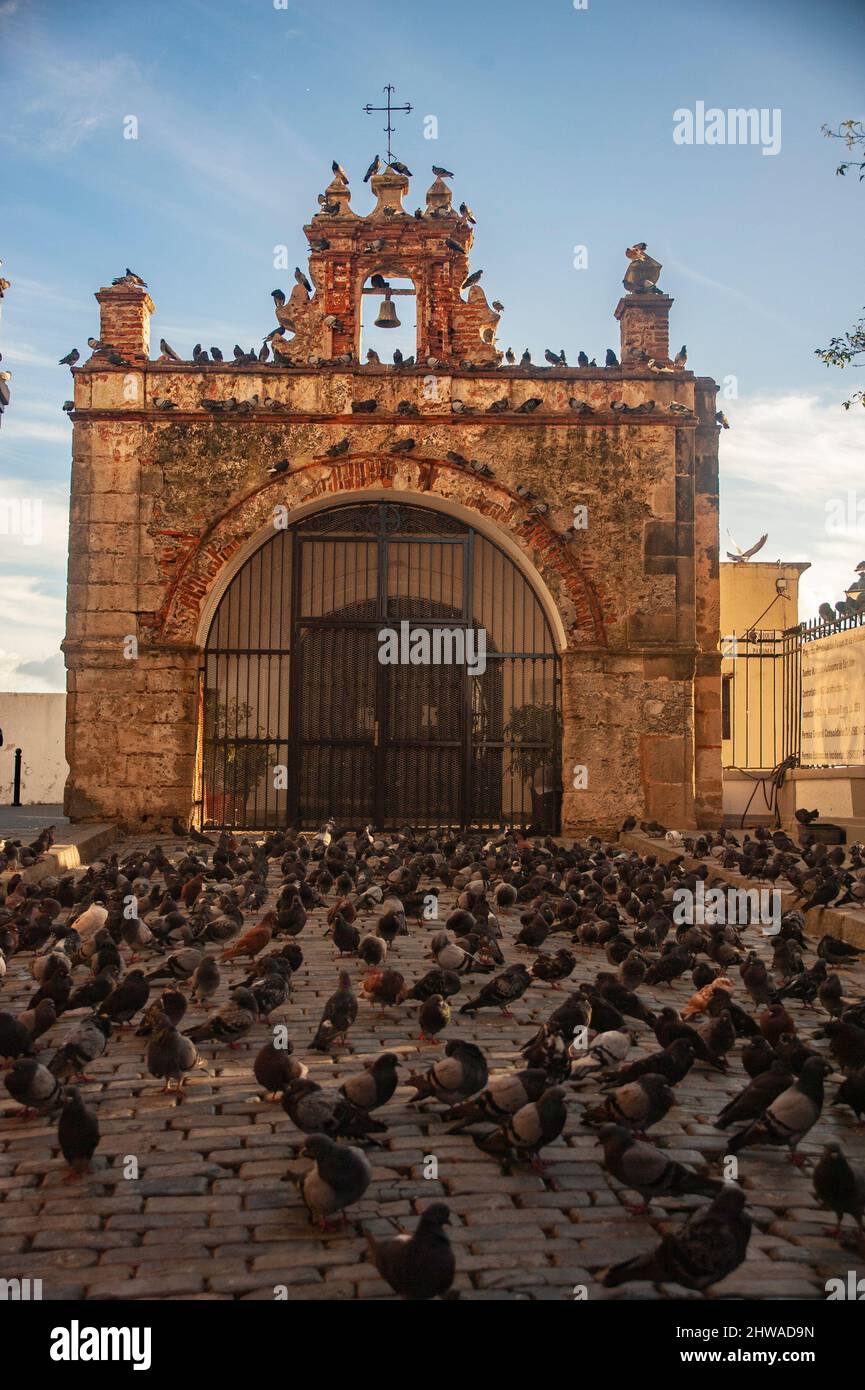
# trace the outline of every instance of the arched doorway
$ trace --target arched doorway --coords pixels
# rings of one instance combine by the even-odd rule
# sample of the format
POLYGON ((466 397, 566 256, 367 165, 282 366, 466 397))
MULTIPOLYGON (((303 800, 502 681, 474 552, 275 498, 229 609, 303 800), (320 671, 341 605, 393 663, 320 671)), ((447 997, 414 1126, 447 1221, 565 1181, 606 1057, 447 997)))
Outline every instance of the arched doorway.
POLYGON ((200 807, 202 824, 254 828, 319 825, 331 815, 342 825, 496 827, 506 822, 557 831, 560 799, 560 664, 553 633, 537 593, 512 559, 480 532, 442 511, 401 503, 366 501, 332 506, 277 532, 246 560, 223 594, 209 627, 201 670, 200 807))

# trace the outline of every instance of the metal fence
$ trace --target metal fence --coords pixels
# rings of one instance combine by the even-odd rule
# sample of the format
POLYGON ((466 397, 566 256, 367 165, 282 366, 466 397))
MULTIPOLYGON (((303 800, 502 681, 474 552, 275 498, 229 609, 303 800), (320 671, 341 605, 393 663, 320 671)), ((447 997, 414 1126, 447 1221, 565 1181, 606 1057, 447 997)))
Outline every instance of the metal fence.
POLYGON ((732 633, 722 639, 722 742, 724 767, 745 770, 775 769, 788 760, 798 765, 801 753, 802 653, 803 645, 865 625, 864 611, 852 616, 839 618, 830 622, 818 617, 788 629, 752 630, 742 634, 732 633))

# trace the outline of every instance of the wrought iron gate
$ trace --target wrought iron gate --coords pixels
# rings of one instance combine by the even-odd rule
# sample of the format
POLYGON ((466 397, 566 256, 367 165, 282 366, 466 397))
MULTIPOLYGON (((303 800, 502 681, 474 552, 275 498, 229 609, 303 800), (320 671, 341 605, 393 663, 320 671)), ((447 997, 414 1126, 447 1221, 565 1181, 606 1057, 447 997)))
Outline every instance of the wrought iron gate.
POLYGON ((549 624, 536 593, 519 569, 495 544, 463 523, 434 509, 382 502, 331 507, 277 533, 246 561, 224 593, 210 627, 201 673, 200 806, 202 824, 254 828, 319 825, 331 815, 344 825, 497 827, 505 822, 557 830, 561 793, 560 663, 549 624), (379 653, 383 632, 400 633, 402 623, 413 633, 449 633, 444 662, 382 664, 379 653), (464 662, 448 662, 449 645, 483 629, 487 640, 484 672, 472 675, 464 662))

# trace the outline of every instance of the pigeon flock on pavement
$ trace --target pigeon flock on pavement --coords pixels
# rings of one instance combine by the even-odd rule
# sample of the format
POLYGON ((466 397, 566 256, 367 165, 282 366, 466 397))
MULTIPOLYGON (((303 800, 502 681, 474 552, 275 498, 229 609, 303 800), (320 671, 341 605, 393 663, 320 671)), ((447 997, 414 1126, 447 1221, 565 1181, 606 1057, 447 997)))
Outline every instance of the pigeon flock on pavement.
MULTIPOLYGON (((825 846, 804 830, 798 846, 784 832, 712 833, 686 840, 670 856, 591 838, 570 844, 509 829, 496 834, 341 829, 332 820, 318 833, 203 834, 175 822, 175 839, 129 845, 82 870, 38 878, 27 872, 51 846, 51 830, 28 846, 8 839, 0 852, 0 1052, 7 1094, 20 1109, 0 1111, 0 1127, 36 1116, 53 1120, 70 1181, 83 1181, 99 1158, 100 1126, 87 1072, 123 1035, 140 1048, 142 1070, 162 1085, 166 1106, 181 1104, 190 1079, 250 1035, 258 1045, 249 1085, 285 1112, 285 1158, 309 1164, 289 1175, 312 1221, 328 1232, 375 1185, 374 1156, 387 1145, 389 1120, 407 1105, 427 1118, 431 1153, 436 1134, 465 1135, 502 1173, 528 1168, 555 1191, 544 1155, 570 1133, 594 1133, 596 1161, 636 1216, 661 1199, 684 1199, 674 1224, 637 1256, 597 1271, 598 1282, 612 1288, 643 1281, 703 1292, 733 1272, 747 1256, 760 1177, 752 1151, 778 1149, 804 1170, 809 1161, 798 1148, 830 1104, 840 1126, 861 1124, 865 1109, 865 1002, 850 973, 863 951, 832 934, 806 937, 804 911, 865 897, 863 848, 825 846), (673 896, 714 882, 713 865, 792 890, 802 907, 789 907, 771 937, 756 923, 678 921, 673 896), (730 1079, 729 1101, 710 1119, 718 1138, 701 1167, 679 1161, 652 1131, 677 1104, 677 1086, 695 1068, 730 1079), (336 1087, 311 1079, 315 1056, 349 1054, 358 1016, 406 1019, 406 1045, 365 1058, 336 1087), (510 1019, 512 1005, 530 991, 536 1017, 505 1067, 466 1035, 477 1016, 510 1019), (334 956, 334 985, 311 1035, 293 1007, 311 986, 304 972, 304 942, 325 930, 334 956), (13 977, 32 977, 32 993, 23 1012, 3 1008, 3 986, 13 977), (406 935, 423 940, 429 968, 413 977, 399 957, 406 935), (693 990, 681 1009, 658 1002, 676 981, 693 990)), ((459 1263, 448 1235, 449 1206, 436 1199, 420 1208, 415 1229, 384 1238, 365 1231, 369 1259, 392 1291, 405 1298, 451 1297, 459 1263)), ((808 1173, 815 1195, 862 1254, 865 1176, 833 1141, 808 1173)), ((665 828, 650 822, 641 829, 660 840, 665 828)))

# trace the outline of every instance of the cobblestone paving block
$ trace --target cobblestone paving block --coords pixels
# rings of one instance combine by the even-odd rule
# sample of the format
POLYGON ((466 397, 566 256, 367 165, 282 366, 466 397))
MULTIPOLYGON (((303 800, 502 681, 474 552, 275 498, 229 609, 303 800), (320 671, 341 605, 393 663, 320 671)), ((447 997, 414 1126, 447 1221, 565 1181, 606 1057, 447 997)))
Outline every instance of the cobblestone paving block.
MULTIPOLYGON (((450 1235, 457 1257, 456 1291, 467 1300, 574 1301, 575 1285, 593 1299, 721 1298, 823 1299, 828 1278, 865 1275, 865 1255, 849 1217, 840 1238, 832 1234, 834 1216, 818 1207, 808 1175, 827 1140, 839 1139, 852 1163, 865 1166, 865 1131, 846 1108, 831 1105, 838 1077, 829 1078, 824 1116, 801 1146, 807 1167, 799 1172, 778 1151, 744 1149, 738 1159, 755 1227, 748 1256, 740 1268, 702 1296, 677 1287, 635 1283, 612 1291, 595 1283, 600 1268, 645 1252, 700 1203, 700 1199, 656 1200, 646 1216, 632 1215, 623 1204, 635 1199, 602 1169, 594 1131, 581 1123, 583 1108, 598 1101, 597 1085, 568 1091, 570 1112, 564 1136, 544 1151, 545 1174, 515 1166, 508 1173, 475 1146, 471 1134, 448 1135, 439 1104, 412 1105, 413 1090, 403 1083, 380 1117, 388 1124, 383 1147, 370 1150, 375 1180, 342 1229, 324 1235, 310 1221, 295 1186, 283 1179, 305 1173, 304 1139, 279 1106, 262 1099, 252 1073, 252 1059, 271 1031, 260 1021, 235 1052, 206 1043, 201 1049, 205 1064, 189 1078, 183 1099, 162 1093, 144 1066, 145 1043, 131 1028, 116 1032, 105 1057, 93 1063, 81 1092, 98 1110, 102 1137, 92 1173, 68 1185, 54 1121, 12 1119, 17 1107, 0 1087, 0 1277, 42 1277, 44 1298, 236 1300, 380 1300, 394 1297, 367 1259, 364 1230, 378 1236, 413 1229, 425 1204, 443 1198, 451 1207, 450 1235), (127 1178, 123 1169, 130 1155, 138 1161, 138 1177, 127 1178), (429 1156, 437 1160, 437 1174, 424 1176, 429 1156)), ((299 939, 305 958, 291 1002, 274 1014, 270 1026, 285 1022, 297 1056, 321 1085, 336 1086, 385 1049, 398 1052, 403 1070, 425 1070, 443 1051, 418 1041, 417 1010, 407 1005, 381 1011, 361 999, 358 1021, 332 1057, 312 1052, 308 1044, 342 965, 358 985, 365 970, 356 959, 337 960, 324 930, 325 909, 315 909, 299 939)), ((651 1140, 682 1162, 718 1171, 728 1137, 712 1125, 716 1113, 746 1082, 737 1046, 723 1075, 698 1063, 677 1089, 677 1105, 651 1132, 651 1140)), ((445 1037, 469 1038, 483 1048, 494 1071, 523 1065, 518 1049, 566 995, 537 983, 513 1007, 513 1019, 493 1011, 461 1016, 459 995, 445 1037)), ((412 927, 386 962, 413 981, 429 968, 428 939, 454 905, 454 891, 443 890, 437 922, 412 927)), ((35 991, 28 952, 11 955, 0 1006, 19 1013, 35 991)), ((690 979, 640 992, 651 1008, 681 1007, 693 992, 690 979)), ((608 967, 603 949, 579 950, 570 989, 608 967)), ((787 1001, 803 1040, 809 1041, 825 1015, 787 1001)), ((48 1051, 61 1044, 82 1017, 64 1014, 38 1045, 48 1051)), ((519 912, 501 913, 506 960, 532 957, 514 948, 519 912)), ((634 1021, 637 1040, 628 1060, 655 1049, 654 1034, 634 1021)), ((847 997, 862 995, 865 967, 843 972, 847 997)), ((243 965, 224 969, 217 1006, 246 971, 243 965)), ((751 929, 745 941, 770 961, 769 942, 751 929)), ((205 1010, 190 1004, 183 1028, 204 1020, 205 1010)), ((566 934, 550 937, 547 950, 569 943, 566 934)), ((365 931, 375 929, 375 912, 359 920, 365 931)), ((749 1006, 735 969, 734 994, 749 1006)), ((484 977, 472 976, 463 984, 474 992, 484 977)))

